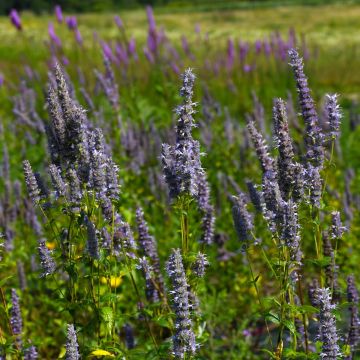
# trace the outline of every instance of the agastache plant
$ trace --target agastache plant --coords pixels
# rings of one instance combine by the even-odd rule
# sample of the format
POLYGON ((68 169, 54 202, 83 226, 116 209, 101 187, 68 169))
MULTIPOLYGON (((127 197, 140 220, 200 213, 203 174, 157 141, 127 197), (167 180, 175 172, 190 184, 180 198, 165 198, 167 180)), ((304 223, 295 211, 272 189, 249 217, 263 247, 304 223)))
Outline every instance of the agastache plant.
POLYGON ((175 322, 175 333, 173 337, 173 344, 172 353, 176 359, 184 359, 187 355, 194 355, 197 349, 197 345, 195 340, 195 336, 192 327, 188 289, 188 285, 183 264, 183 260, 181 254, 180 249, 174 249, 166 264, 166 270, 172 284, 172 289, 170 293, 172 296, 173 304, 173 308, 176 315, 175 322))

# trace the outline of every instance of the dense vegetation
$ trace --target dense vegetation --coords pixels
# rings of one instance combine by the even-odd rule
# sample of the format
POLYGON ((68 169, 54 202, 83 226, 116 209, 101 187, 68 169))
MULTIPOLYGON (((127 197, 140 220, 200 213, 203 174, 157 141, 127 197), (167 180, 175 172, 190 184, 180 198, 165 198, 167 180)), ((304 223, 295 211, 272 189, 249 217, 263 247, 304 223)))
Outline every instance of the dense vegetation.
POLYGON ((59 6, 44 35, 33 32, 36 27, 46 28, 42 19, 11 14, 13 28, 2 44, 0 88, 1 141, 0 222, 2 237, 0 271, 0 358, 12 359, 101 358, 136 359, 322 359, 356 358, 360 335, 358 310, 360 203, 358 142, 360 134, 356 99, 357 77, 350 65, 356 64, 357 46, 346 49, 314 41, 290 28, 285 31, 263 32, 255 39, 215 38, 195 21, 193 33, 176 37, 158 24, 150 7, 146 7, 147 33, 126 26, 127 18, 109 18, 64 16, 59 6), (96 32, 102 20, 106 26, 96 32))

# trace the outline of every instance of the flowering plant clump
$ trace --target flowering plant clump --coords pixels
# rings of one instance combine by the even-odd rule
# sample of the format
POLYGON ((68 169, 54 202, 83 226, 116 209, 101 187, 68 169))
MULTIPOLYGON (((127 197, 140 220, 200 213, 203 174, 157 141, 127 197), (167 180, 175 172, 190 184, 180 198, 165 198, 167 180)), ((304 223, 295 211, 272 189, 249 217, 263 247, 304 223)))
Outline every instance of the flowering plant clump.
MULTIPOLYGON (((0 95, 5 108, 0 110, 1 165, 0 192, 0 359, 82 359, 89 358, 142 359, 356 359, 359 354, 360 333, 358 281, 358 243, 360 199, 357 184, 360 176, 352 145, 359 133, 355 119, 350 134, 341 96, 328 94, 321 98, 310 90, 316 58, 303 38, 301 48, 292 28, 285 39, 279 32, 251 43, 230 38, 214 50, 210 38, 196 25, 195 41, 183 35, 178 45, 159 25, 152 8, 147 6, 148 31, 142 43, 128 31, 126 18, 114 17, 115 40, 111 41, 96 33, 91 43, 80 18, 64 15, 60 6, 55 6, 55 18, 48 25, 49 40, 45 42, 46 61, 42 69, 30 64, 0 84, 0 95), (271 98, 255 95, 254 87, 265 81, 271 98), (285 88, 270 82, 275 78, 284 80, 285 88), (350 143, 342 141, 346 133, 350 143)), ((16 35, 28 40, 26 19, 12 9, 10 16, 16 35)))

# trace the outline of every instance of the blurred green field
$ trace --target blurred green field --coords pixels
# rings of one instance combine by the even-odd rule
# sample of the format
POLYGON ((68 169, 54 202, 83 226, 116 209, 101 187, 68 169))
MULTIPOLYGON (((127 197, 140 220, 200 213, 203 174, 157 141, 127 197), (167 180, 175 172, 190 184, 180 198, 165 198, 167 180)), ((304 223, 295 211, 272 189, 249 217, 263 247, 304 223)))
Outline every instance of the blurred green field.
MULTIPOLYGON (((155 11, 157 21, 159 25, 164 27, 167 36, 178 45, 182 35, 186 35, 191 41, 197 36, 194 30, 196 23, 200 26, 202 33, 208 33, 211 42, 216 43, 216 47, 224 47, 228 38, 239 39, 253 41, 276 31, 286 34, 290 28, 294 28, 298 35, 305 35, 306 40, 310 47, 319 49, 316 53, 316 64, 310 61, 311 71, 315 71, 317 76, 313 80, 320 91, 325 88, 343 93, 348 97, 355 98, 360 82, 359 66, 360 24, 358 20, 360 16, 360 5, 338 4, 313 6, 280 6, 241 10, 237 9, 209 11, 197 11, 196 9, 189 13, 185 10, 174 12, 166 7, 155 11)), ((0 71, 5 72, 9 69, 16 72, 20 62, 27 62, 36 67, 46 56, 44 42, 48 39, 47 28, 49 21, 54 21, 53 17, 47 16, 38 17, 25 12, 22 16, 24 26, 24 30, 21 34, 16 31, 5 17, 0 18, 0 36, 2 40, 0 46, 0 71)), ((90 47, 94 45, 93 37, 95 31, 100 38, 109 40, 114 39, 119 35, 117 28, 113 26, 113 14, 83 14, 78 16, 79 28, 84 39, 85 47, 90 47)), ((130 10, 118 13, 123 19, 128 36, 134 36, 140 43, 145 42, 147 30, 146 15, 143 10, 130 10)), ((74 56, 81 60, 81 52, 75 49, 73 41, 64 41, 63 45, 69 57, 74 56)), ((60 27, 56 29, 60 38, 67 38, 68 30, 64 27, 60 27)))

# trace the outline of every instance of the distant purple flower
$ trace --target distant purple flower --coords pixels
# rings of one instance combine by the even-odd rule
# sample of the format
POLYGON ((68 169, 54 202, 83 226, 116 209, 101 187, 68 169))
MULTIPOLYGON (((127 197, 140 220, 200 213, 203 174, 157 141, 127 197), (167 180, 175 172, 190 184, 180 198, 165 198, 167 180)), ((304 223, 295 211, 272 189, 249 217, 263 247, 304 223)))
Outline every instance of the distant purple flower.
POLYGON ((77 18, 74 16, 69 16, 71 17, 67 17, 66 16, 65 21, 67 25, 70 30, 73 30, 77 28, 77 18))
POLYGON ((127 65, 129 61, 127 52, 125 46, 121 45, 123 44, 117 43, 119 44, 116 44, 115 50, 117 57, 121 63, 127 65))
POLYGON ((151 6, 147 6, 146 9, 147 16, 149 27, 149 32, 153 32, 156 31, 156 25, 153 10, 151 6))
POLYGON ((62 63, 64 66, 68 66, 70 63, 69 59, 65 56, 62 56, 62 63))
POLYGON ((152 54, 147 47, 144 47, 143 50, 145 56, 149 62, 149 63, 153 64, 154 62, 154 58, 152 54))
POLYGON ((60 5, 56 5, 55 8, 55 15, 57 19, 58 22, 61 23, 63 22, 63 17, 62 10, 60 5))
POLYGON ((135 38, 131 38, 129 41, 128 46, 128 51, 129 55, 134 57, 135 59, 137 58, 136 49, 136 43, 135 38))
POLYGON ((105 56, 105 57, 111 61, 115 58, 114 57, 113 52, 111 47, 107 42, 103 41, 102 40, 101 45, 102 49, 105 56))
POLYGON ((233 39, 229 38, 227 44, 227 66, 228 70, 232 69, 233 65, 234 65, 235 57, 235 47, 233 39))
POLYGON ((197 23, 195 25, 195 33, 200 34, 201 30, 200 25, 201 24, 197 23))
POLYGON ((74 34, 75 32, 75 39, 78 44, 81 45, 83 44, 83 41, 82 36, 78 28, 76 28, 74 34))
POLYGON ((118 28, 121 29, 123 28, 123 23, 121 18, 119 17, 121 16, 115 15, 114 17, 114 21, 118 28))
POLYGON ((49 22, 48 27, 48 33, 51 40, 57 47, 61 47, 61 42, 60 38, 56 35, 53 23, 51 22, 49 22))
POLYGON ((12 9, 10 12, 9 16, 12 24, 18 29, 16 30, 22 30, 22 26, 20 17, 16 9, 12 9))
POLYGON ((4 76, 1 72, 0 75, 0 89, 4 84, 4 76))
POLYGON ((262 48, 262 44, 261 40, 256 40, 255 43, 255 50, 256 54, 259 54, 261 52, 262 48))
POLYGON ((175 62, 171 62, 171 63, 170 65, 174 73, 178 75, 180 74, 180 70, 176 63, 175 62))
POLYGON ((246 73, 250 73, 253 69, 253 67, 252 66, 248 64, 244 64, 243 69, 244 72, 246 73))

